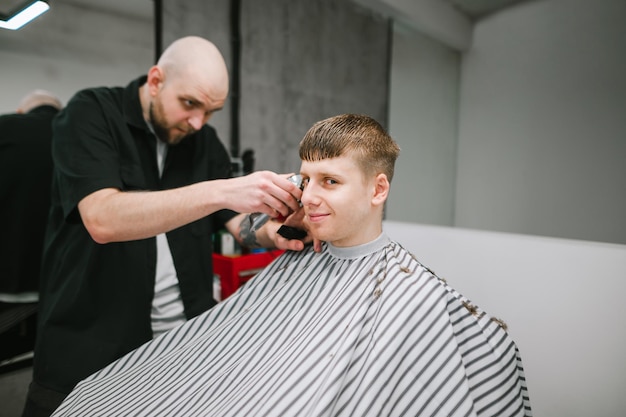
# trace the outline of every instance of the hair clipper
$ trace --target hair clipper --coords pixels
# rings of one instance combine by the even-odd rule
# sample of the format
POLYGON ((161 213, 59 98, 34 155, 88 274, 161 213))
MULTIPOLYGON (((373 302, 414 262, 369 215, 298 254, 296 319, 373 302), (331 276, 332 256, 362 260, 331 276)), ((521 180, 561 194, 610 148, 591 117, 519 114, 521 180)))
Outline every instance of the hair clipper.
MULTIPOLYGON (((251 222, 250 231, 254 232, 261 228, 271 217, 269 215, 262 213, 251 213, 249 216, 250 224, 251 222)), ((301 189, 303 189, 302 176, 298 174, 296 174, 286 178, 291 182, 297 186, 301 189)), ((280 230, 277 232, 287 239, 291 239, 292 238, 283 235, 280 230)), ((290 228, 291 229, 299 230, 300 229, 290 228)), ((289 227, 287 226, 280 226, 283 227, 289 227)), ((303 233, 306 235, 306 232, 303 233)))

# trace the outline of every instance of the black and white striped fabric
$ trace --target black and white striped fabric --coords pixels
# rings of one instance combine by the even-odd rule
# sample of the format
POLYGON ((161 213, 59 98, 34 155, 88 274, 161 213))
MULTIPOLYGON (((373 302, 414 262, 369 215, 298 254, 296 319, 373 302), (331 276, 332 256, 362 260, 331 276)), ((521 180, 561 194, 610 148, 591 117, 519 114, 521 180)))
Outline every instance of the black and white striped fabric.
POLYGON ((239 291, 206 313, 146 344, 78 384, 53 416, 441 416, 531 416, 527 387, 518 350, 502 324, 471 303, 417 261, 409 252, 383 234, 377 240, 358 247, 342 248, 326 245, 321 253, 310 251, 285 253, 239 291))

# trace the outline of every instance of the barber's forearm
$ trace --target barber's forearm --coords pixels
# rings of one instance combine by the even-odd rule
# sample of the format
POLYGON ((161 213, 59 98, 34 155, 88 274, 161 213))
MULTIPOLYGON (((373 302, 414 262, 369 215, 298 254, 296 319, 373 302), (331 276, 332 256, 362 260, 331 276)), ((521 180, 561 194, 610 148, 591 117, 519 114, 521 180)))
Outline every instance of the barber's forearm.
POLYGON ((134 192, 123 192, 116 189, 104 189, 93 193, 81 200, 78 206, 83 222, 89 233, 96 242, 103 243, 126 241, 148 238, 174 229, 199 219, 228 206, 228 203, 220 199, 223 193, 219 192, 219 188, 224 185, 221 181, 212 181, 199 183, 175 189, 160 191, 134 192))
MULTIPOLYGON (((222 209, 230 209, 241 213, 256 212, 267 214, 275 218, 278 214, 287 215, 292 210, 297 209, 301 191, 297 186, 280 175, 269 171, 260 171, 247 176, 228 179, 206 181, 174 189, 161 191, 125 192, 110 188, 97 191, 84 198, 78 206, 83 222, 94 240, 99 243, 104 243, 142 239, 166 232, 204 217, 222 209)), ((275 236, 275 227, 269 230, 264 227, 264 232, 258 231, 255 236, 245 234, 247 230, 232 232, 238 239, 244 240, 246 245, 272 247, 275 236)), ((231 228, 238 229, 239 224, 231 228)))
POLYGON ((257 247, 272 248, 275 246, 273 238, 270 235, 272 222, 268 222, 258 230, 253 232, 251 230, 251 222, 248 214, 239 214, 228 222, 226 225, 227 230, 233 235, 240 245, 249 248, 259 248, 257 247))
POLYGON ((276 221, 270 220, 256 232, 250 232, 250 222, 247 214, 240 214, 229 221, 226 225, 227 229, 237 240, 240 244, 249 248, 259 247, 298 251, 303 250, 306 243, 310 242, 312 238, 308 236, 305 240, 293 239, 289 240, 276 233, 282 224, 276 221))

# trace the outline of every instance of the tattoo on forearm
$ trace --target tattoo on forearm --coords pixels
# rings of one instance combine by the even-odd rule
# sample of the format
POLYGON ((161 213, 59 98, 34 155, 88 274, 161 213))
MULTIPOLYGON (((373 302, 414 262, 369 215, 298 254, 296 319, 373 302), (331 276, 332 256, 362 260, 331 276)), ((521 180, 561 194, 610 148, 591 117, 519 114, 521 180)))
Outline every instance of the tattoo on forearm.
POLYGON ((250 248, 261 247, 260 243, 257 240, 255 232, 251 231, 251 222, 249 216, 245 216, 240 225, 240 229, 239 236, 241 240, 244 245, 250 248))

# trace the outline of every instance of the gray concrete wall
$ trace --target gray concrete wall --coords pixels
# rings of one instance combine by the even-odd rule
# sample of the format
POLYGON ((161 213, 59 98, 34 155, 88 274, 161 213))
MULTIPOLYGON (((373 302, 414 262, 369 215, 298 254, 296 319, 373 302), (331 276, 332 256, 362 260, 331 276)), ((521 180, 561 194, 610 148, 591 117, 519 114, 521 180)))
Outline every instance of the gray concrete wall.
POLYGON ((297 149, 302 136, 315 121, 341 113, 362 113, 370 115, 383 124, 387 124, 389 32, 388 22, 347 1, 327 0, 282 0, 260 1, 248 0, 242 2, 242 71, 241 148, 253 147, 257 155, 258 169, 272 169, 281 172, 298 171, 300 164, 297 149))
MULTIPOLYGON (((232 80, 232 60, 230 30, 230 0, 163 0, 163 26, 162 30, 163 50, 175 40, 185 36, 199 36, 211 40, 220 50, 227 64, 232 80)), ((229 150, 231 131, 230 127, 231 121, 231 110, 230 110, 232 95, 229 95, 223 109, 213 115, 209 123, 216 128, 220 138, 229 150)))
MULTIPOLYGON (((383 125, 387 124, 389 34, 389 21, 346 0, 269 0, 265 1, 243 0, 241 4, 241 38, 240 149, 253 148, 256 155, 256 169, 269 169, 281 172, 298 171, 300 163, 297 151, 299 142, 306 131, 316 121, 336 114, 352 112, 368 114, 380 121, 383 125)), ((229 1, 181 0, 165 0, 164 44, 184 35, 195 34, 204 36, 214 41, 223 52, 228 64, 231 60, 229 1)), ((230 141, 230 111, 228 107, 211 121, 228 147, 230 141)))

